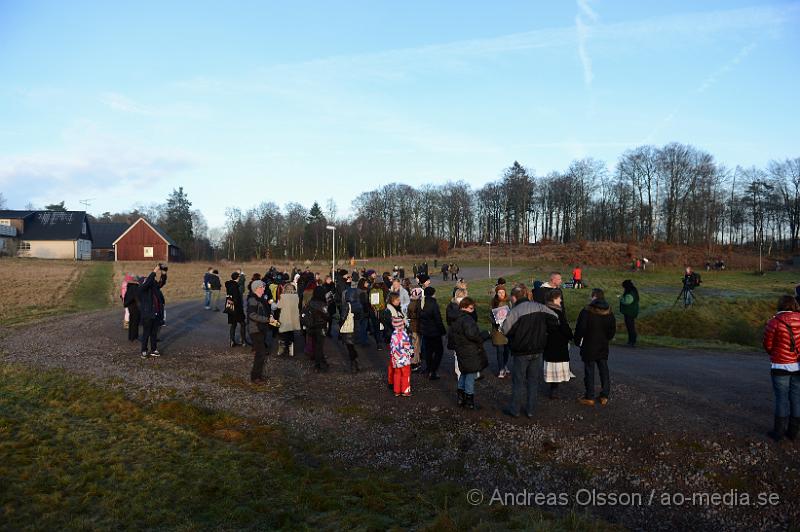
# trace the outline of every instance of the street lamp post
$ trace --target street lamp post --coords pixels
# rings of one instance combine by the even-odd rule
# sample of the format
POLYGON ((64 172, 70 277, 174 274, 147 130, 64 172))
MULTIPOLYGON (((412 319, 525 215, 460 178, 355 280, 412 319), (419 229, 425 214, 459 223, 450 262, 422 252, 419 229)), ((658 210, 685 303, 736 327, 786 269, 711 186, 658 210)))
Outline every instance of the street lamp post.
POLYGON ((488 266, 488 274, 490 280, 492 278, 491 267, 491 241, 486 241, 488 242, 484 242, 489 246, 488 266))
POLYGON ((329 225, 325 228, 332 231, 332 263, 331 278, 335 283, 335 232, 336 228, 332 225, 329 225))

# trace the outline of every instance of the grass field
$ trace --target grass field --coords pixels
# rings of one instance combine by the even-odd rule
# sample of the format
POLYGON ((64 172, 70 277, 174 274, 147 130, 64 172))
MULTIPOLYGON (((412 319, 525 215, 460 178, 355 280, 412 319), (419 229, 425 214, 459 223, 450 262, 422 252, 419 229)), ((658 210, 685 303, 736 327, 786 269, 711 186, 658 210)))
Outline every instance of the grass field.
POLYGON ((111 289, 112 263, 3 258, 0 262, 0 325, 12 325, 50 316, 73 312, 95 310, 107 306, 111 298, 111 289))
MULTIPOLYGON (((751 350, 759 348, 764 325, 774 315, 778 296, 793 293, 799 275, 795 272, 768 272, 761 277, 747 272, 722 271, 702 272, 703 284, 695 292, 698 300, 689 310, 674 302, 681 290, 682 271, 630 272, 606 269, 584 268, 584 280, 590 288, 579 290, 564 290, 569 323, 574 326, 578 313, 589 300, 591 287, 603 288, 617 318, 619 334, 614 343, 625 343, 627 339, 618 303, 622 291, 621 282, 630 278, 639 289, 641 310, 637 323, 640 344, 653 346, 751 350)), ((470 296, 478 300, 479 324, 485 328, 489 327, 489 311, 493 281, 474 281, 469 283, 470 296)), ((549 271, 558 267, 524 268, 515 275, 507 276, 508 283, 523 282, 531 287, 534 279, 547 280, 549 271)), ((437 296, 443 311, 451 295, 451 291, 440 290, 437 296)), ((562 270, 565 282, 569 278, 567 270, 562 270)))
POLYGON ((345 470, 319 460, 314 451, 315 442, 304 442, 300 436, 288 434, 280 427, 199 408, 180 401, 152 402, 144 398, 137 400, 61 372, 34 371, 0 363, 0 489, 0 529, 80 530, 140 529, 348 529, 375 530, 398 529, 461 530, 465 528, 547 530, 612 530, 611 526, 572 514, 560 518, 529 508, 474 507, 467 504, 462 487, 449 484, 424 485, 409 478, 361 470, 345 470))

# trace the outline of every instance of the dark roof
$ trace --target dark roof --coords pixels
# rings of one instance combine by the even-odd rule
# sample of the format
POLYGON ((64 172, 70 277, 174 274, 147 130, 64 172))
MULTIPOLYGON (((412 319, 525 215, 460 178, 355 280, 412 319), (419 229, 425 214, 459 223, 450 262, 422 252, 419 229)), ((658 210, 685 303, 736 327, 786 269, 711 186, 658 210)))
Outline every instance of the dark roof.
POLYGON ((32 217, 26 220, 24 229, 21 237, 25 240, 76 240, 81 238, 92 240, 92 234, 85 211, 36 211, 32 217), (82 234, 82 223, 87 222, 87 235, 82 234))
POLYGON ((109 249, 113 248, 113 242, 128 229, 129 224, 125 223, 98 223, 96 222, 91 224, 91 230, 93 238, 93 248, 105 248, 109 249))
POLYGON ((159 226, 153 223, 149 224, 168 242, 170 246, 179 247, 177 243, 159 226))
POLYGON ((5 219, 21 219, 31 215, 37 211, 23 210, 0 210, 0 218, 5 219))

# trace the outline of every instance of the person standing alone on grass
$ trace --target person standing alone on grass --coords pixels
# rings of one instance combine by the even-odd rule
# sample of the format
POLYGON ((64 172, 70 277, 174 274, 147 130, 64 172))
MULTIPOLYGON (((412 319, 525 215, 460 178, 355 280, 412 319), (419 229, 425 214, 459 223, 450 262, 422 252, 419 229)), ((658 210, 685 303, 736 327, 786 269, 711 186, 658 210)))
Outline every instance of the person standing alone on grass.
POLYGON ((509 340, 513 362, 512 371, 512 399, 509 407, 503 410, 505 414, 514 417, 519 416, 523 400, 526 399, 526 415, 531 418, 535 409, 541 372, 540 357, 547 343, 547 331, 557 325, 557 314, 544 305, 530 300, 528 288, 523 284, 517 284, 511 292, 512 308, 505 319, 500 330, 509 340))
POLYGON ((166 283, 168 275, 161 270, 161 266, 159 263, 143 282, 139 286, 137 293, 137 304, 140 312, 143 328, 141 342, 141 358, 145 359, 149 356, 160 357, 157 347, 159 330, 163 322, 165 300, 161 289, 166 283), (156 273, 160 273, 160 279, 156 280, 156 273))
POLYGON ((768 435, 778 442, 785 436, 792 440, 797 439, 800 428, 800 367, 798 358, 800 353, 800 306, 792 296, 786 295, 779 298, 776 315, 766 324, 762 345, 771 358, 771 376, 775 401, 773 430, 768 435))
POLYGON ((620 299, 620 311, 623 315, 628 337, 627 345, 630 347, 635 347, 637 339, 637 334, 635 326, 635 321, 638 316, 639 310, 639 296, 638 291, 631 280, 625 280, 622 284, 624 291, 620 299))
POLYGON ((595 365, 600 375, 602 389, 599 398, 599 402, 603 407, 608 403, 610 391, 610 381, 608 365, 609 349, 609 344, 616 332, 616 324, 613 312, 605 299, 603 289, 591 289, 591 301, 579 314, 576 324, 575 335, 575 344, 580 347, 580 353, 584 364, 585 376, 584 374, 585 393, 584 398, 580 399, 581 403, 590 406, 595 405, 595 365))
POLYGON ((474 387, 476 378, 479 372, 488 366, 488 359, 483 344, 490 336, 488 332, 480 330, 473 316, 475 312, 475 301, 468 297, 464 297, 458 304, 460 314, 452 324, 448 332, 449 342, 458 353, 457 360, 459 375, 457 391, 458 405, 473 410, 477 408, 474 401, 474 387))
POLYGON ((251 281, 251 292, 248 296, 247 303, 248 328, 255 352, 253 365, 251 371, 251 381, 255 384, 261 384, 265 383, 263 371, 267 353, 266 338, 270 314, 270 305, 264 298, 266 286, 262 280, 251 281))
POLYGON ((549 395, 550 399, 556 399, 559 383, 568 381, 574 376, 570 370, 569 363, 569 341, 573 339, 573 334, 565 314, 561 307, 561 301, 563 294, 560 289, 554 289, 548 293, 547 307, 557 314, 558 324, 550 323, 547 336, 547 341, 544 351, 544 372, 545 382, 550 383, 549 395))
POLYGON ((573 278, 573 288, 578 289, 583 288, 582 277, 582 270, 580 264, 579 264, 574 267, 572 274, 573 278))

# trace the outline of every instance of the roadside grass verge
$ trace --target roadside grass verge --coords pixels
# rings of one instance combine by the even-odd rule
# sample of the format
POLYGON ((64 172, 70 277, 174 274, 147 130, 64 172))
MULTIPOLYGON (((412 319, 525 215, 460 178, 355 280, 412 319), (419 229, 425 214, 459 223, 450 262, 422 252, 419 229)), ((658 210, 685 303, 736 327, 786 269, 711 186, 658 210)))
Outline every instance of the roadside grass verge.
POLYGON ((113 262, 95 262, 93 263, 75 263, 70 270, 70 277, 55 281, 55 285, 45 286, 40 283, 51 280, 47 278, 40 279, 37 285, 30 288, 27 294, 19 294, 15 297, 14 308, 4 313, 0 321, 0 326, 17 325, 44 318, 70 313, 96 310, 108 307, 113 273, 113 262), (41 295, 50 296, 43 300, 38 299, 41 295), (64 285, 56 284, 60 282, 64 285))
MULTIPOLYGON (((798 275, 793 272, 768 272, 763 276, 738 271, 702 272, 703 284, 696 291, 697 302, 687 310, 675 302, 681 290, 682 271, 634 272, 604 269, 584 268, 584 278, 590 288, 580 290, 564 289, 564 299, 570 324, 574 327, 579 312, 589 301, 592 287, 602 288, 617 318, 618 334, 615 343, 625 343, 627 339, 623 318, 619 310, 619 297, 622 293, 622 280, 632 279, 640 292, 640 314, 637 320, 637 328, 643 346, 744 351, 760 350, 763 327, 775 312, 777 300, 780 295, 793 294, 798 275)), ((478 302, 479 327, 489 330, 489 314, 495 279, 468 281, 469 294, 478 302)), ((544 266, 534 269, 524 269, 514 275, 506 276, 508 290, 517 282, 524 282, 532 289, 534 279, 547 280, 550 268, 544 266)), ((452 296, 452 285, 437 287, 437 298, 443 313, 452 296)), ((571 272, 561 269, 564 282, 569 281, 571 272)))
POLYGON ((35 370, 0 363, 0 529, 185 529, 366 529, 415 528, 431 530, 494 529, 561 530, 612 530, 611 525, 573 512, 560 517, 530 507, 469 506, 465 487, 442 483, 425 484, 396 472, 382 473, 357 469, 345 470, 314 455, 315 442, 305 442, 276 425, 265 424, 223 412, 202 409, 181 401, 150 402, 127 399, 122 393, 61 372, 35 370))

